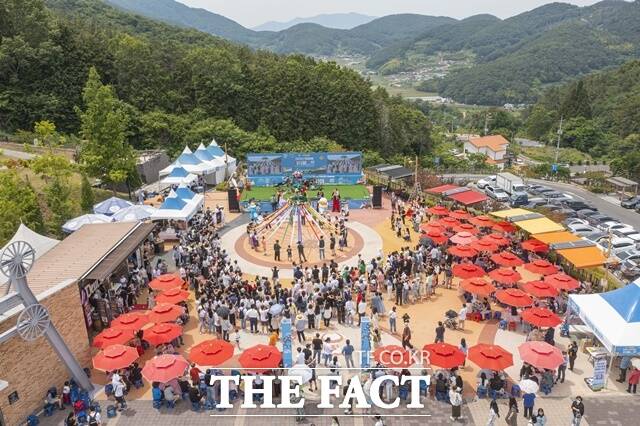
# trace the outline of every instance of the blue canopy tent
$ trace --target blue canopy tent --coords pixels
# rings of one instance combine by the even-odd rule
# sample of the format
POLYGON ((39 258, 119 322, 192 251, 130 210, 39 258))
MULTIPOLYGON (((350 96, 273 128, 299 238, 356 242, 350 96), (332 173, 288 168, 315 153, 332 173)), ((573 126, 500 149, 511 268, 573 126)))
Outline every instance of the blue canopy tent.
POLYGON ((93 206, 94 214, 101 214, 109 216, 114 214, 123 209, 134 205, 130 202, 117 197, 112 197, 108 199, 93 206))

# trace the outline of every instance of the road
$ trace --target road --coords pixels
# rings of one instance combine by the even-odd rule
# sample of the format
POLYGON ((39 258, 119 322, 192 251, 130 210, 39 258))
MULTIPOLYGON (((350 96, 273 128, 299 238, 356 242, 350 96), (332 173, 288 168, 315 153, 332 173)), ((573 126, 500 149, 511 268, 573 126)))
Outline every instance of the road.
MULTIPOLYGON (((595 207, 602 213, 612 217, 623 223, 633 226, 635 229, 640 230, 640 215, 633 210, 629 209, 625 209, 606 200, 597 195, 586 190, 574 184, 555 182, 538 179, 526 179, 526 184, 537 184, 544 185, 558 191, 574 196, 575 199, 581 200, 595 207)), ((462 179, 474 181, 488 175, 476 175, 456 174, 454 175, 444 175, 444 178, 462 179)))
POLYGON ((25 160, 29 160, 34 158, 36 154, 27 153, 25 152, 8 149, 2 148, 0 146, 0 151, 4 156, 17 159, 25 160))

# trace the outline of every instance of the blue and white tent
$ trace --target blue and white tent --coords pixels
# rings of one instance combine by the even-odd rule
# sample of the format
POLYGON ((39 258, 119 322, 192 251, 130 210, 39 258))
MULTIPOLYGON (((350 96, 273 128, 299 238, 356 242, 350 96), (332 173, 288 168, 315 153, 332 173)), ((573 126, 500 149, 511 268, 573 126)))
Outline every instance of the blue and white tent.
POLYGON ((631 355, 640 355, 640 279, 622 288, 605 293, 584 295, 569 295, 569 309, 580 317, 584 324, 589 327, 607 350, 613 354, 620 356, 631 355))
POLYGON ((221 179, 231 176, 235 171, 237 167, 237 160, 233 157, 224 152, 222 149, 213 138, 209 146, 205 149, 216 158, 222 161, 225 166, 225 176, 221 179))
POLYGON ((159 176, 168 176, 176 168, 184 168, 189 173, 197 175, 203 175, 205 176, 214 172, 208 163, 204 162, 199 158, 186 146, 180 156, 169 166, 159 172, 159 176))
POLYGON ((176 196, 181 199, 188 202, 198 195, 185 186, 181 186, 176 189, 175 192, 176 196))
POLYGON ((109 216, 114 214, 123 209, 129 207, 133 205, 132 203, 123 199, 116 197, 111 197, 104 201, 94 205, 93 210, 95 214, 101 214, 109 216))
MULTIPOLYGON (((180 197, 175 191, 171 191, 169 195, 158 209, 151 216, 151 220, 167 220, 188 221, 202 208, 204 200, 202 195, 196 193, 192 199, 186 200, 180 197)), ((183 188, 190 192, 187 188, 183 188)))
POLYGON ((193 173, 189 173, 184 167, 181 166, 173 168, 167 177, 162 180, 162 183, 168 185, 181 184, 183 183, 188 184, 192 183, 197 180, 197 176, 193 173))

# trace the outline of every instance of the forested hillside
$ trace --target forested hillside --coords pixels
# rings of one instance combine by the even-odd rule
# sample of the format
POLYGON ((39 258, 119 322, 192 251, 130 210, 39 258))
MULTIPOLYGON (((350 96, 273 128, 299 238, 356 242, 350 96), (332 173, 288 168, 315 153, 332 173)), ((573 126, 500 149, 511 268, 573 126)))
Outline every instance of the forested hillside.
POLYGON ((174 154, 186 143, 196 144, 215 136, 238 156, 249 150, 284 148, 284 144, 315 140, 334 141, 347 149, 365 149, 385 154, 413 152, 420 145, 429 146, 429 124, 423 114, 406 103, 388 98, 384 91, 371 91, 370 84, 353 71, 300 56, 280 56, 262 51, 257 52, 193 30, 177 28, 119 11, 97 0, 47 0, 45 9, 41 0, 8 0, 3 3, 0 49, 0 121, 3 131, 31 130, 35 121, 51 120, 63 133, 76 133, 81 128, 76 108, 82 105, 82 93, 90 67, 95 66, 103 82, 113 86, 115 93, 124 104, 128 117, 127 141, 137 148, 161 147, 174 154))
POLYGON ((560 146, 578 149, 595 157, 604 157, 612 160, 612 167, 616 173, 635 178, 640 177, 640 61, 636 60, 628 63, 617 69, 592 75, 570 84, 547 91, 529 112, 526 124, 526 129, 529 136, 539 140, 549 140, 555 137, 561 117, 563 118, 563 133, 560 146))

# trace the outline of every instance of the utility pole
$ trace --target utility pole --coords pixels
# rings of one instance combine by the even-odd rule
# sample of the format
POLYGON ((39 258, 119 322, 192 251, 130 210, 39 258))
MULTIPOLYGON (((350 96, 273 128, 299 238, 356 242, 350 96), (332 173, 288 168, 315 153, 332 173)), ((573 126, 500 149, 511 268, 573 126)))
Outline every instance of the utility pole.
POLYGON ((487 136, 488 134, 488 125, 489 113, 486 113, 485 115, 484 132, 484 136, 487 136))
POLYGON ((559 128, 557 134, 557 141, 555 157, 555 164, 557 165, 559 157, 559 153, 561 137, 563 133, 562 127, 563 125, 563 116, 561 116, 561 118, 559 128))

